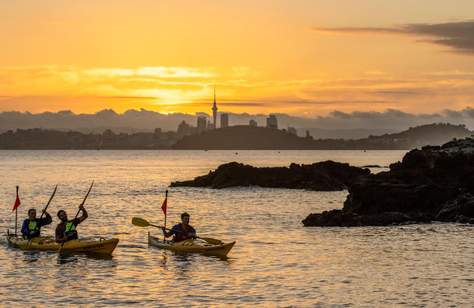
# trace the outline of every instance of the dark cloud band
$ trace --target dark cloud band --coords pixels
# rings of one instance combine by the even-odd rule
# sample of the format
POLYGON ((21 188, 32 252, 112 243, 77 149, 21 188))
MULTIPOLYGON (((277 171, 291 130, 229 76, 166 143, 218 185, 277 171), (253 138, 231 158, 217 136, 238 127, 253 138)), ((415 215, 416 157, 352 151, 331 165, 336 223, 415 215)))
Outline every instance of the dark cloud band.
POLYGON ((420 41, 428 42, 452 48, 455 52, 474 54, 474 20, 442 23, 422 24, 423 23, 412 24, 408 24, 396 27, 312 27, 314 31, 330 33, 355 34, 377 34, 400 35, 411 35, 421 37, 425 37, 420 41))

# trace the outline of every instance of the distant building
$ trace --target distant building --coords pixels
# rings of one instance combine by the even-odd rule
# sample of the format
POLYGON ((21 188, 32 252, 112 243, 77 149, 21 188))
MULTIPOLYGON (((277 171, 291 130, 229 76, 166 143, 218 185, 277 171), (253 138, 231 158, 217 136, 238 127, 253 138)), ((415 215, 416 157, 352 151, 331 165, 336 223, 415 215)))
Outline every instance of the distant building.
POLYGON ((255 120, 251 119, 249 122, 249 126, 252 127, 257 127, 257 122, 255 120))
POLYGON ((309 139, 313 139, 313 138, 310 134, 309 130, 306 130, 306 138, 309 139))
POLYGON ((212 109, 213 115, 213 128, 217 128, 217 112, 218 110, 216 102, 216 97, 215 86, 214 89, 214 100, 212 109))
POLYGON ((199 134, 207 129, 207 118, 203 116, 199 116, 197 119, 197 130, 199 134))
POLYGON ((208 130, 215 129, 215 127, 213 123, 211 123, 210 119, 207 123, 207 128, 208 130))
POLYGON ((226 113, 221 113, 220 122, 220 126, 221 128, 225 128, 229 126, 229 115, 226 113))
POLYGON ((266 120, 267 126, 267 128, 278 129, 278 124, 277 119, 275 115, 269 115, 266 120))
POLYGON ((191 135, 194 133, 195 129, 195 128, 192 127, 184 121, 183 121, 178 125, 177 132, 178 136, 181 137, 191 135))
POLYGON ((289 126, 287 130, 289 134, 297 136, 295 135, 297 135, 297 131, 296 128, 292 127, 289 126))

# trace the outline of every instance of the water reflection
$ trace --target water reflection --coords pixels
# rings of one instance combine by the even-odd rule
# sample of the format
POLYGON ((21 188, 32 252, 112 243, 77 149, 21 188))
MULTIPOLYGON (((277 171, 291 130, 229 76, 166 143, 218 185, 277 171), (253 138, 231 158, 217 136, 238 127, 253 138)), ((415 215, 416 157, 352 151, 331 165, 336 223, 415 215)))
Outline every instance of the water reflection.
POLYGON ((57 264, 62 265, 62 264, 66 264, 74 262, 78 262, 79 258, 76 256, 72 255, 58 254, 57 260, 57 264))
MULTIPOLYGON (((62 183, 50 207, 53 213, 61 208, 75 209, 92 177, 97 182, 86 204, 90 218, 78 227, 80 236, 114 236, 121 240, 111 259, 96 258, 85 255, 60 256, 56 253, 21 252, 7 247, 4 237, 0 241, 0 299, 3 306, 23 305, 52 306, 84 305, 95 306, 218 306, 230 305, 261 306, 388 306, 392 305, 471 306, 474 295, 474 243, 473 228, 454 224, 428 225, 376 228, 303 228, 300 222, 308 213, 342 207, 347 192, 317 192, 274 189, 245 188, 222 190, 191 188, 170 188, 168 224, 178 223, 180 212, 188 211, 199 234, 237 243, 226 260, 200 255, 182 255, 148 246, 146 230, 132 226, 129 219, 134 216, 148 217, 154 221, 162 221, 163 215, 160 207, 162 194, 171 181, 188 179, 206 172, 229 159, 229 152, 221 151, 37 151, 0 151, 1 197, 4 206, 0 208, 0 230, 13 226, 14 222, 11 212, 12 191, 17 183, 22 187, 22 206, 18 217, 24 218, 29 207, 41 208, 45 194, 57 183, 62 183)), ((239 155, 230 155, 241 162, 264 166, 287 165, 291 162, 306 163, 327 159, 350 162, 355 165, 387 165, 402 157, 403 152, 305 151, 239 151, 239 155)), ((41 230, 44 235, 54 235, 55 222, 41 230)))
POLYGON ((88 259, 101 260, 113 260, 114 257, 110 255, 99 254, 95 253, 59 253, 58 256, 58 264, 64 264, 77 261, 80 256, 90 258, 88 259))
POLYGON ((24 256, 24 260, 26 263, 30 263, 38 261, 41 256, 40 252, 30 251, 25 251, 23 252, 24 256))

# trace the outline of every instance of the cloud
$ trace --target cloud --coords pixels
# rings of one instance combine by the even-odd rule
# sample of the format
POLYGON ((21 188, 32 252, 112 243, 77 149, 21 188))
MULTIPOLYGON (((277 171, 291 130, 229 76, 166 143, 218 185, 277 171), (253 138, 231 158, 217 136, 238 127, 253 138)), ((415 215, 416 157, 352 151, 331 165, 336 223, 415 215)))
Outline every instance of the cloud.
MULTIPOLYGON (((370 71, 360 75, 327 76, 302 79, 234 79, 233 73, 205 68, 166 68, 161 67, 149 68, 83 68, 63 66, 50 66, 46 67, 0 67, 0 111, 14 110, 35 112, 54 111, 68 109, 78 112, 93 112, 106 108, 112 108, 120 112, 135 108, 144 108, 168 113, 183 112, 190 114, 209 109, 208 104, 213 101, 212 85, 217 84, 217 98, 220 112, 248 112, 257 113, 278 112, 309 117, 330 113, 333 109, 345 112, 357 110, 369 110, 382 111, 388 109, 398 109, 410 112, 431 112, 443 109, 460 109, 474 104, 474 72, 467 70, 456 70, 413 73, 401 76, 379 71, 370 71), (200 79, 195 76, 200 74, 206 77, 216 73, 218 77, 200 79), (186 74, 191 77, 178 77, 186 74)), ((241 69, 244 73, 249 70, 241 69)))
POLYGON ((466 20, 462 21, 441 23, 423 23, 407 24, 396 27, 312 27, 314 31, 326 33, 355 34, 373 34, 396 35, 410 35, 424 38, 419 41, 433 43, 439 45, 446 46, 459 53, 463 53, 474 54, 474 20, 466 20))

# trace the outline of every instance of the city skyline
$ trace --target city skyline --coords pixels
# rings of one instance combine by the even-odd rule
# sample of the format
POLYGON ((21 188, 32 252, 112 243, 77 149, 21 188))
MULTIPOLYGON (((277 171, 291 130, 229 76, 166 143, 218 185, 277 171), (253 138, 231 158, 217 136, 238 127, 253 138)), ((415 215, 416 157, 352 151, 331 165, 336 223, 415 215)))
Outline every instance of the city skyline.
POLYGON ((371 0, 362 0, 357 3, 341 0, 331 2, 321 1, 185 1, 159 2, 146 0, 130 1, 70 2, 46 0, 41 2, 27 1, 4 1, 0 3, 0 37, 6 43, 0 51, 0 111, 19 111, 38 112, 68 110, 78 113, 92 113, 105 109, 112 109, 120 113, 130 109, 146 109, 167 114, 178 113, 194 114, 206 106, 215 86, 219 88, 220 106, 233 113, 282 113, 302 117, 325 116, 336 110, 342 112, 381 112, 392 109, 414 114, 436 113, 445 109, 460 110, 473 106, 474 68, 472 41, 474 2, 462 0, 453 5, 444 1, 403 1, 394 3, 371 0))

